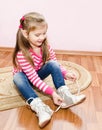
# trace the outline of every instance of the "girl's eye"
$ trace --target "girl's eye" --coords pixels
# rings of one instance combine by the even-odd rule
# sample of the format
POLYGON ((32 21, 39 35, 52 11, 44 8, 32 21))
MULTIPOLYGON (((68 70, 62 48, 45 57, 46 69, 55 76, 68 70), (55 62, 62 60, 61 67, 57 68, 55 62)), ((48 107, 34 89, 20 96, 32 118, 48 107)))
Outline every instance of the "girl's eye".
POLYGON ((46 33, 42 34, 45 35, 46 35, 46 33))
POLYGON ((36 37, 39 37, 41 35, 39 34, 35 34, 36 37))
POLYGON ((39 37, 41 35, 45 36, 47 34, 45 33, 41 34, 35 34, 36 37, 39 37))

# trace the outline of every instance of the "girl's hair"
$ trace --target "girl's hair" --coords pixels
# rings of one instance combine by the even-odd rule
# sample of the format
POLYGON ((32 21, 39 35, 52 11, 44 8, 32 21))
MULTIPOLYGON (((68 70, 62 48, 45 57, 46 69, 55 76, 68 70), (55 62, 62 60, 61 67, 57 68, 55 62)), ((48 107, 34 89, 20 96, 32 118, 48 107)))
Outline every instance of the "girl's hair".
MULTIPOLYGON (((21 29, 26 30, 29 35, 29 32, 34 30, 38 27, 42 25, 46 25, 47 27, 47 24, 44 17, 40 14, 35 12, 30 12, 32 13, 29 13, 23 16, 20 20, 20 24, 16 37, 16 43, 15 48, 13 54, 13 64, 16 68, 17 66, 17 60, 16 58, 18 51, 22 51, 23 54, 28 62, 33 66, 34 66, 34 63, 31 56, 29 52, 29 49, 32 48, 28 41, 23 35, 21 31, 21 29)), ((45 38, 41 46, 42 51, 42 55, 43 63, 44 63, 49 59, 49 55, 48 46, 47 38, 45 38)))

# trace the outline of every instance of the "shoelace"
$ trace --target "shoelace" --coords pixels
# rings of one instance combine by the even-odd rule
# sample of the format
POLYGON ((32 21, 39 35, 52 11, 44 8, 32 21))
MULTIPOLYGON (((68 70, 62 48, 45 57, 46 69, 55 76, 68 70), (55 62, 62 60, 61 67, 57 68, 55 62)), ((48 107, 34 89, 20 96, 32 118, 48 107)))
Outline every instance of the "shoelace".
POLYGON ((63 105, 63 103, 61 103, 61 105, 57 107, 58 108, 54 111, 55 113, 59 111, 59 110, 63 105))
POLYGON ((77 95, 79 95, 81 90, 78 80, 76 80, 77 89, 78 91, 77 90, 77 95))
MULTIPOLYGON (((74 81, 76 82, 77 88, 78 92, 77 90, 77 95, 79 95, 81 90, 78 80, 74 81)), ((61 103, 60 106, 58 106, 56 110, 53 112, 58 112, 59 110, 63 105, 63 103, 61 103)))

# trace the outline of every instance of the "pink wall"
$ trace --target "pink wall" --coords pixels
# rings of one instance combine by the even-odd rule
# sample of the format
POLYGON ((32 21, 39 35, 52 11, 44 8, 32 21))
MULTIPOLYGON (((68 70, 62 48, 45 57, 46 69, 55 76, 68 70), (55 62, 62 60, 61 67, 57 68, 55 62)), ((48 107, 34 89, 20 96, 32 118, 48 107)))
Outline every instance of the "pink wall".
POLYGON ((43 14, 45 17, 49 25, 48 34, 49 40, 52 45, 54 49, 70 50, 91 51, 101 51, 102 53, 102 0, 9 0, 3 0, 0 5, 0 46, 3 47, 14 47, 15 43, 16 36, 16 32, 18 28, 19 24, 19 20, 22 16, 24 14, 30 11, 37 11, 43 14))

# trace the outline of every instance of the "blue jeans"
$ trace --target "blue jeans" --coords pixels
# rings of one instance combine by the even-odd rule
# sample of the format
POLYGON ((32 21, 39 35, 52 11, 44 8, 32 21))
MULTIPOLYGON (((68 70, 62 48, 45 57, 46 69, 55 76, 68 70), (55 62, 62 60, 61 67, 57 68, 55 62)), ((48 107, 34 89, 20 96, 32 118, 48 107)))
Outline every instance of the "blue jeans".
MULTIPOLYGON (((48 61, 46 64, 44 64, 42 68, 37 72, 39 76, 42 80, 46 78, 47 76, 51 74, 52 78, 54 84, 56 89, 57 89, 62 86, 65 85, 64 77, 63 77, 60 67, 59 63, 53 60, 48 61)), ((19 72, 14 75, 13 80, 18 89, 22 95, 26 100, 30 99, 31 97, 35 98, 39 96, 35 93, 35 92, 32 86, 33 86, 33 85, 28 79, 25 73, 21 72, 19 72)), ((29 103, 31 102, 30 100, 29 103)))

